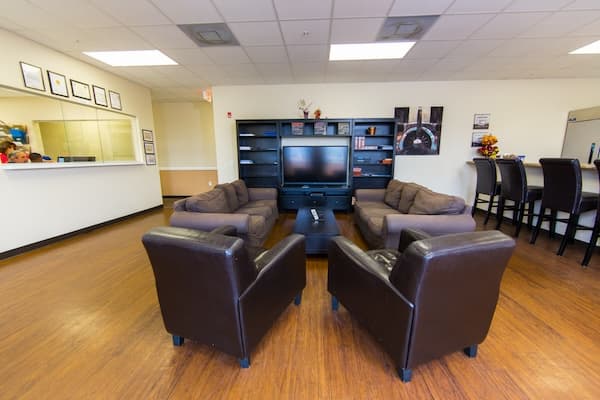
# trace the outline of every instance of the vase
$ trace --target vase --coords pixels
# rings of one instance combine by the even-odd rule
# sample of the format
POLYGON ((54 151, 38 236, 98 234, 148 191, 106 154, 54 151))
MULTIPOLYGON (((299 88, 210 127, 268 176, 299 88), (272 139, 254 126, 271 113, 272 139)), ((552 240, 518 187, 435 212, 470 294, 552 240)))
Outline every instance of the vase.
POLYGON ((308 111, 303 111, 304 119, 308 119, 309 113, 308 111))

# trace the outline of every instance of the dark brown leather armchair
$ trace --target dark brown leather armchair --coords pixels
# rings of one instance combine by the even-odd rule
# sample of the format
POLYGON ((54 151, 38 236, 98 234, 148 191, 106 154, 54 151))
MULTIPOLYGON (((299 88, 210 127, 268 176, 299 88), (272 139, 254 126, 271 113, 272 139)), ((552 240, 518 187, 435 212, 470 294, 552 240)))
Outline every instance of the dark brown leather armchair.
MULTIPOLYGON (((165 328, 173 337, 173 344, 180 347, 186 338, 210 345, 224 352, 238 357, 243 368, 249 367, 251 352, 278 317, 293 299, 296 305, 300 304, 301 293, 306 283, 304 236, 295 234, 287 237, 272 248, 251 259, 242 239, 217 233, 177 227, 158 227, 147 232, 142 239, 153 268, 159 302, 165 328)), ((232 233, 227 228, 220 233, 232 233)))
POLYGON ((412 368, 463 348, 470 357, 476 356, 477 347, 487 335, 497 303, 502 275, 515 247, 515 241, 499 231, 488 231, 454 234, 432 237, 421 231, 406 229, 401 232, 400 251, 390 250, 377 250, 364 252, 345 237, 337 237, 331 240, 328 263, 328 289, 332 296, 332 306, 335 311, 340 303, 370 331, 392 358, 403 382, 411 381, 412 368))

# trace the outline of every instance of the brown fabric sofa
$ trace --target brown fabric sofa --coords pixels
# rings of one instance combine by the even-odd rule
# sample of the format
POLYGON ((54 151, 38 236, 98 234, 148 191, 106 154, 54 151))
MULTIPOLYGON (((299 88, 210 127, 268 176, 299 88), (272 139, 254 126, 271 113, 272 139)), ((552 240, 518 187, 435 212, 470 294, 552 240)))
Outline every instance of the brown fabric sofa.
POLYGON ((406 228, 414 228, 419 229, 431 235, 436 236, 452 233, 470 232, 475 230, 475 222, 471 215, 471 209, 462 198, 434 192, 427 188, 418 184, 399 181, 394 179, 390 181, 386 189, 356 189, 355 194, 354 219, 370 248, 397 248, 402 230, 406 228))
POLYGON ((277 189, 271 188, 247 188, 243 180, 237 180, 233 182, 218 185, 210 191, 179 200, 174 203, 174 211, 170 219, 170 225, 180 227, 209 231, 219 226, 226 225, 232 225, 237 229, 237 236, 243 239, 248 245, 257 247, 262 245, 266 240, 278 217, 277 196, 277 189))

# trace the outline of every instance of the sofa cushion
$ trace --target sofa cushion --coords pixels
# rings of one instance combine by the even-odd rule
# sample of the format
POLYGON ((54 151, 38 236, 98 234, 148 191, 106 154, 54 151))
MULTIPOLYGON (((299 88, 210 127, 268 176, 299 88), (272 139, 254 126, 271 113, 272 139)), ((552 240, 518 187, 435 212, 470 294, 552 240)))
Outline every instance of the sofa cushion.
POLYGON ((214 189, 207 192, 192 196, 186 199, 185 200, 185 209, 188 211, 197 212, 220 213, 228 213, 229 211, 226 199, 226 196, 224 191, 220 189, 214 189))
POLYGON ((403 182, 393 179, 389 183, 386 189, 384 197, 384 202, 392 208, 397 209, 398 205, 401 195, 402 189, 405 184, 403 182))
POLYGON ((240 207, 243 206, 248 203, 249 199, 249 196, 247 187, 244 181, 239 179, 238 180, 231 182, 231 184, 235 189, 238 201, 240 207))
POLYGON ((438 193, 425 189, 420 189, 416 195, 413 204, 409 210, 409 214, 431 215, 448 214, 459 214, 463 212, 465 205, 464 199, 454 196, 438 193))
POLYGON ((233 213, 238 214, 248 214, 251 216, 261 216, 268 220, 273 214, 273 210, 271 207, 258 205, 257 204, 250 203, 240 208, 233 213))
POLYGON ((214 187, 217 189, 222 189, 225 193, 226 199, 228 206, 230 212, 233 212, 239 208, 239 202, 237 196, 235 187, 229 183, 221 184, 214 187))
POLYGON ((418 191, 422 189, 426 189, 426 188, 413 182, 404 184, 402 190, 399 202, 398 203, 398 211, 405 214, 409 212, 409 210, 413 204, 416 195, 418 191))

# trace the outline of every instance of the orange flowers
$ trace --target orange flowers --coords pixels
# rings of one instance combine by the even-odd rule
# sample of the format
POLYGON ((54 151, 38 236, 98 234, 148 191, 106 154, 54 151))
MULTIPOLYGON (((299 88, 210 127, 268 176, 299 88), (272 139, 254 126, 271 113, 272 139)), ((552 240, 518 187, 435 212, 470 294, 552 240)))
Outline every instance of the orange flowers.
POLYGON ((481 142, 482 146, 477 151, 482 155, 491 158, 495 158, 499 152, 499 148, 495 145, 499 142, 496 136, 490 134, 482 136, 481 142))

